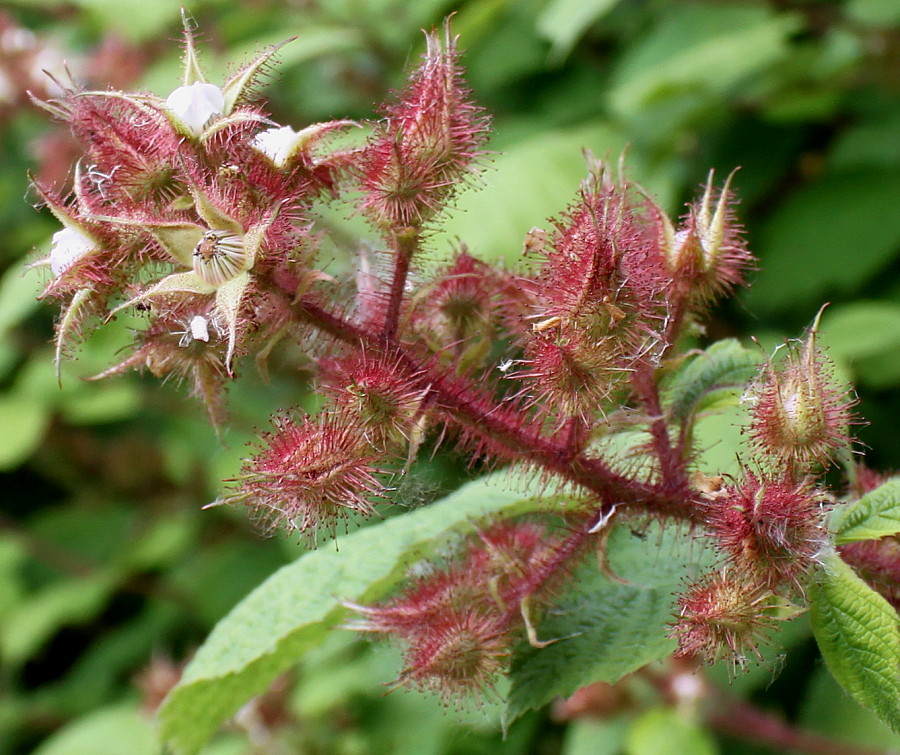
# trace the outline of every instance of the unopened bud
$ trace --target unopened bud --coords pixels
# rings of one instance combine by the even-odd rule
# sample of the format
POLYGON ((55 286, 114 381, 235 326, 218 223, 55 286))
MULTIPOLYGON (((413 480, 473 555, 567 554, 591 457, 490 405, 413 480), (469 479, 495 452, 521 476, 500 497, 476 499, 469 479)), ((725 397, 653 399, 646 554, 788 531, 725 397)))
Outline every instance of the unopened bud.
POLYGON ((214 117, 220 116, 225 112, 226 106, 225 100, 222 90, 215 85, 198 81, 191 84, 179 87, 168 96, 165 102, 167 108, 178 119, 179 123, 185 126, 193 136, 197 137, 201 135, 208 124, 214 117))
POLYGON ((850 409, 853 403, 851 395, 833 379, 830 362, 815 342, 814 328, 799 346, 790 345, 783 364, 776 366, 770 361, 764 368, 763 376, 751 386, 744 399, 751 405, 752 418, 750 435, 756 448, 797 474, 804 474, 812 464, 826 465, 837 450, 850 444, 848 429, 852 419, 850 409))
POLYGON ((706 504, 706 522, 720 549, 742 573, 753 575, 758 582, 774 587, 786 582, 796 584, 825 546, 824 507, 825 496, 805 480, 797 484, 789 479, 767 479, 748 473, 742 482, 720 492, 706 504))
POLYGON ((675 657, 696 657, 710 664, 722 658, 730 659, 734 668, 744 670, 751 654, 762 660, 758 647, 764 633, 779 618, 788 618, 781 601, 764 586, 757 583, 746 584, 725 573, 708 575, 679 598, 679 613, 670 635, 679 642, 675 657))
POLYGON ((509 653, 509 640, 504 621, 498 617, 467 608, 459 613, 444 616, 426 631, 414 638, 406 654, 406 667, 398 681, 437 691, 446 699, 482 692, 491 688, 496 676, 504 669, 509 653))
POLYGON ((662 225, 661 240, 667 267, 675 285, 685 290, 690 300, 697 304, 708 303, 744 281, 744 275, 753 259, 742 236, 743 230, 735 219, 732 207, 734 196, 731 190, 732 172, 716 199, 713 187, 714 175, 711 171, 701 200, 692 206, 682 227, 676 231, 670 220, 660 212, 659 217, 662 225))

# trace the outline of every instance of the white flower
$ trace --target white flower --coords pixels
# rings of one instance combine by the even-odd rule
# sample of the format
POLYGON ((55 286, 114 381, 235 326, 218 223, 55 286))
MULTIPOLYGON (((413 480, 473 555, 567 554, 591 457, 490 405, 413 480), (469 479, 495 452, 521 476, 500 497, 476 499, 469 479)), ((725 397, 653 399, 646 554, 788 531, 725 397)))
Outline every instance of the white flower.
POLYGON ((189 326, 191 338, 198 341, 208 342, 209 338, 208 321, 206 317, 200 315, 196 315, 191 319, 189 326))
POLYGON ((166 100, 166 105, 172 113, 190 129, 194 136, 199 136, 212 117, 224 114, 226 105, 224 95, 221 89, 215 85, 202 82, 196 82, 189 85, 179 87, 172 92, 166 100))
POLYGON ((276 167, 282 168, 295 150, 299 142, 307 138, 307 133, 294 131, 290 126, 270 128, 257 134, 250 142, 251 146, 268 157, 276 167))
POLYGON ((69 226, 53 234, 49 259, 52 272, 55 278, 61 275, 79 260, 95 250, 95 242, 79 231, 69 226))

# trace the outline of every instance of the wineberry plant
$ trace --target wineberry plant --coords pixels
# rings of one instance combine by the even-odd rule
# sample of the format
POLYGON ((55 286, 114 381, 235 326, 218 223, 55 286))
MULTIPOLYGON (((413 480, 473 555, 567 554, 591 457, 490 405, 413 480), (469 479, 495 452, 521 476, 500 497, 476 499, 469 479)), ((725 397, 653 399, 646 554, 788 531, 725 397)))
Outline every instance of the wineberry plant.
MULTIPOLYGON (((707 312, 745 283, 755 263, 736 214, 735 177, 711 175, 681 217, 673 219, 619 166, 587 156, 586 177, 566 210, 553 219, 535 218, 516 269, 487 264, 460 239, 447 261, 434 265, 430 246, 461 187, 475 184, 488 165, 489 116, 469 96, 450 25, 427 34, 426 52, 404 88, 368 123, 340 120, 295 127, 273 122, 254 86, 278 53, 272 48, 223 82, 207 81, 186 23, 183 81, 166 97, 110 90, 88 92, 62 81, 63 95, 40 104, 69 126, 82 147, 70 193, 35 178, 35 191, 63 227, 53 237, 43 298, 62 303, 56 330, 56 360, 67 358, 93 329, 128 311, 143 321, 127 354, 99 378, 135 369, 185 381, 217 426, 227 421, 225 390, 238 370, 260 369, 276 347, 306 352, 324 404, 315 415, 285 406, 223 487, 215 505, 243 507, 265 532, 284 530, 314 546, 251 593, 219 624, 169 694, 159 713, 161 739, 176 752, 197 752, 225 720, 337 627, 396 640, 404 655, 394 685, 434 691, 449 703, 498 695, 498 680, 506 674, 504 722, 599 681, 612 684, 641 669, 695 716, 756 722, 743 735, 775 746, 787 741, 778 725, 703 692, 699 667, 723 660, 734 675, 769 661, 776 627, 808 612, 822 655, 839 684, 899 731, 900 482, 867 469, 852 436, 854 394, 834 378, 814 311, 807 332, 764 358, 760 347, 704 338, 707 312), (455 447, 477 478, 441 500, 413 509, 391 505, 416 457, 441 445, 455 447), (737 475, 704 466, 698 428, 723 406, 742 406, 744 442, 737 475), (323 208, 338 206, 367 221, 371 234, 348 270, 328 265, 334 224, 321 222, 323 208)), ((792 744, 822 752, 813 737, 792 744)))

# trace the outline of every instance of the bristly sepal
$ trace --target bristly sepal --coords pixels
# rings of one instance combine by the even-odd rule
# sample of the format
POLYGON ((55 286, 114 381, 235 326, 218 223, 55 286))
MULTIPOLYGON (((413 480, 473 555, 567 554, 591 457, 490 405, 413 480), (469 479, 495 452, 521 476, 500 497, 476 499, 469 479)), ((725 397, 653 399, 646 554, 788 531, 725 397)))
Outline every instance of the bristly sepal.
POLYGON ((385 108, 385 120, 375 125, 375 133, 362 153, 359 168, 359 182, 364 195, 361 210, 381 229, 418 228, 430 221, 446 206, 460 183, 476 171, 487 135, 488 120, 481 109, 471 101, 459 64, 455 38, 451 36, 449 22, 444 27, 443 40, 435 30, 426 35, 426 51, 422 62, 395 103, 385 108))

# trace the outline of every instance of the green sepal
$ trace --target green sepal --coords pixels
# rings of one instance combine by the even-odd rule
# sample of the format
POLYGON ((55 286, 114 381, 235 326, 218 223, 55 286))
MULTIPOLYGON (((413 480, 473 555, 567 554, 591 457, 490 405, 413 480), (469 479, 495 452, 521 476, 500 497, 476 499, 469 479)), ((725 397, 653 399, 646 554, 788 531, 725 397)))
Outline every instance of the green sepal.
POLYGON ((256 58, 237 72, 226 81, 222 89, 225 100, 225 114, 230 113, 264 67, 282 47, 296 38, 292 37, 276 45, 256 58))
POLYGON ((91 288, 83 288, 76 293, 62 314, 56 327, 54 356, 54 360, 57 382, 61 384, 61 368, 62 356, 67 336, 78 326, 83 316, 83 310, 94 292, 91 288))
POLYGON ((183 27, 184 49, 183 62, 184 68, 183 85, 187 86, 197 82, 206 83, 206 78, 199 63, 194 40, 194 35, 191 26, 191 21, 183 7, 181 13, 183 27))

